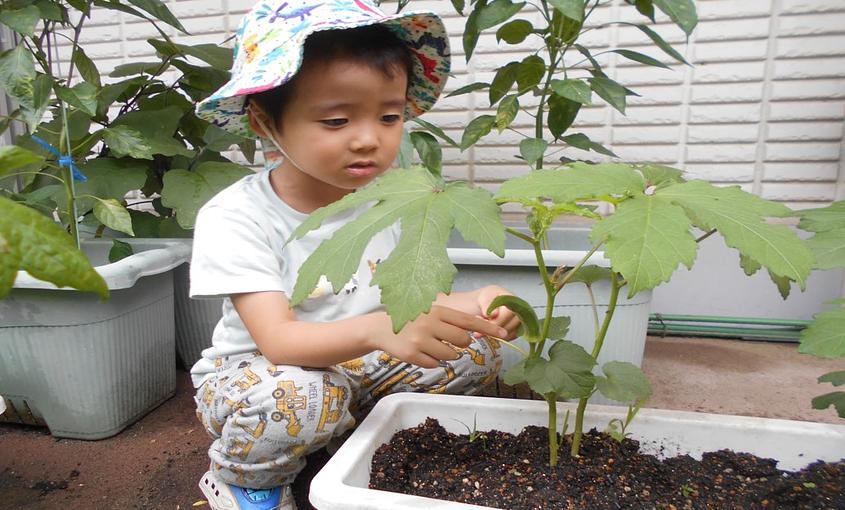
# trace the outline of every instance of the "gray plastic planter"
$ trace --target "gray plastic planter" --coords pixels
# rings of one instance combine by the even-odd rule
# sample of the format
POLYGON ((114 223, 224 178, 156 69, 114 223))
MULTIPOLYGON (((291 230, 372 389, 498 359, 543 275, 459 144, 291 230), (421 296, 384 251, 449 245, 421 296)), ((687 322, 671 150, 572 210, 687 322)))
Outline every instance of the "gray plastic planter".
MULTIPOLYGON (((454 290, 468 290, 491 284, 496 284, 507 288, 533 305, 539 317, 544 317, 546 309, 546 298, 533 250, 523 241, 508 235, 505 258, 501 259, 487 250, 470 248, 459 236, 450 241, 449 257, 460 268, 454 284, 454 290)), ((620 294, 614 316, 598 359, 597 372, 608 361, 626 361, 641 367, 644 350, 652 295, 650 291, 640 292, 631 299, 625 299, 624 290, 620 294)), ((584 284, 570 283, 558 295, 555 302, 554 316, 570 316, 572 320, 567 339, 579 344, 589 352, 592 350, 596 332, 590 294, 584 284)), ((574 266, 584 257, 591 246, 588 228, 555 228, 549 231, 549 246, 568 248, 564 250, 544 250, 544 259, 551 271, 561 265, 574 266)), ((603 320, 610 298, 610 285, 607 280, 593 284, 593 294, 597 305, 599 321, 603 320)), ((522 359, 520 354, 511 349, 503 348, 504 370, 522 359)), ((600 250, 592 255, 587 263, 609 268, 609 262, 600 250)), ((597 394, 590 399, 593 404, 618 404, 597 394)), ((527 343, 521 338, 516 341, 527 350, 527 343)))
POLYGON ((103 303, 95 295, 66 288, 60 289, 20 271, 11 294, 0 303, 0 393, 6 398, 7 409, 2 420, 47 425, 54 436, 84 439, 98 439, 114 435, 175 393, 173 282, 171 270, 187 261, 191 251, 183 244, 157 240, 123 239, 133 245, 135 254, 111 265, 107 261, 111 240, 84 241, 83 249, 109 286, 112 297, 103 303))

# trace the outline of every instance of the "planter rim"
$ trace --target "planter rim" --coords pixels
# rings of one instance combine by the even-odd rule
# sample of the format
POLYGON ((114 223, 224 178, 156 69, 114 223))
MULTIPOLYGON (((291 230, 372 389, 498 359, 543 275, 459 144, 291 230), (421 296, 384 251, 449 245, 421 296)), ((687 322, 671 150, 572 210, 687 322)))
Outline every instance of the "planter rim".
MULTIPOLYGON (((389 509, 414 508, 464 510, 491 510, 487 507, 370 489, 348 483, 349 479, 358 467, 370 472, 371 451, 397 430, 410 426, 404 423, 397 428, 402 412, 431 416, 437 404, 452 415, 457 411, 471 409, 479 419, 479 430, 487 430, 483 423, 486 411, 497 410, 504 412, 511 418, 541 412, 544 416, 548 405, 543 401, 509 399, 486 397, 403 393, 384 397, 338 451, 312 480, 309 498, 314 507, 332 509, 389 509)), ((697 424, 718 424, 728 430, 761 433, 799 433, 809 438, 825 438, 827 460, 845 455, 845 425, 659 409, 643 408, 631 428, 643 428, 648 424, 667 422, 682 434, 697 424)), ((589 405, 586 414, 598 417, 606 423, 609 418, 624 418, 626 409, 620 406, 589 405)), ((574 411, 578 403, 558 402, 558 412, 569 410, 574 411)), ((648 449, 650 438, 641 439, 634 430, 634 438, 641 441, 641 448, 648 449)), ((666 444, 680 448, 684 443, 670 437, 666 444)), ((456 427, 448 418, 440 423, 448 429, 456 427)), ((816 460, 811 452, 803 459, 807 464, 816 460)), ((671 450, 666 456, 672 456, 671 450)))
MULTIPOLYGON (((533 249, 506 249, 504 257, 500 258, 493 253, 483 248, 447 248, 448 256, 453 263, 472 265, 489 265, 536 266, 537 263, 533 249)), ((555 267, 564 265, 575 266, 586 254, 587 250, 542 250, 547 267, 555 267)), ((590 256, 586 263, 604 267, 610 267, 610 260, 606 258, 603 251, 597 251, 590 256)))
MULTIPOLYGON (((191 254, 191 244, 181 240, 171 239, 137 238, 119 238, 119 240, 143 250, 114 263, 99 265, 94 268, 105 280, 110 290, 119 290, 133 287, 139 278, 166 272, 190 260, 191 254)), ((24 289, 39 289, 75 291, 72 287, 58 287, 51 283, 32 277, 27 271, 19 270, 13 288, 24 289)), ((86 239, 82 241, 83 245, 96 246, 107 246, 111 244, 113 239, 86 239)))

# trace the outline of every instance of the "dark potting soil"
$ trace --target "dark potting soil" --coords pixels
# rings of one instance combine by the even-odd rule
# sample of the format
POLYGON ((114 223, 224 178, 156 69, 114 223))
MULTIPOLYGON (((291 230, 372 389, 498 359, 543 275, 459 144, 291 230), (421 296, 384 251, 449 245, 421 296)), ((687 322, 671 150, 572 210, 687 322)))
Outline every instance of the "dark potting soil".
POLYGON ((563 439, 558 466, 551 469, 548 464, 548 428, 528 426, 518 436, 493 430, 470 442, 468 435, 449 434, 435 419, 429 418, 423 425, 401 431, 377 450, 372 462, 370 488, 506 509, 779 509, 845 509, 845 460, 832 463, 815 462, 797 473, 777 470, 775 460, 724 450, 704 454, 700 461, 686 455, 662 460, 652 455, 639 453, 639 441, 627 439, 620 443, 595 429, 583 435, 580 457, 569 457, 570 435, 563 439))

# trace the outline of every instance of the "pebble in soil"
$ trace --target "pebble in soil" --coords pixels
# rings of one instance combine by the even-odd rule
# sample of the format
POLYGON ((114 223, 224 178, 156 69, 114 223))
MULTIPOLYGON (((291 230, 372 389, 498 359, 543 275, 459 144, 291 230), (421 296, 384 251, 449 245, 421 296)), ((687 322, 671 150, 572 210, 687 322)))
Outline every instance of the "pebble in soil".
POLYGON ((831 463, 815 462, 797 473, 777 470, 775 460, 724 450, 704 454, 700 461, 688 456, 660 459, 652 455, 639 453, 639 441, 627 439, 620 443, 595 429, 584 434, 580 457, 572 458, 568 454, 571 435, 562 440, 560 461, 555 469, 548 466, 547 428, 529 426, 517 435, 492 430, 471 441, 468 436, 449 433, 434 419, 429 418, 423 425, 401 431, 376 451, 372 463, 370 488, 512 510, 567 509, 778 509, 822 509, 845 510, 845 460, 831 463))

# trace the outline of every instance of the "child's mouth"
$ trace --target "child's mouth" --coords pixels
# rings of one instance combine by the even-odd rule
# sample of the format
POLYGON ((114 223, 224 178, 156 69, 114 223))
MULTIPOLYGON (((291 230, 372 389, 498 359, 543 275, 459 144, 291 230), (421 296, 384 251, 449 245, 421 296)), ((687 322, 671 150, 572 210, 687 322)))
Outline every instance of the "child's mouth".
POLYGON ((358 177, 364 177, 373 175, 378 172, 378 168, 375 162, 371 161, 360 161, 352 164, 348 165, 347 170, 351 175, 358 177))

